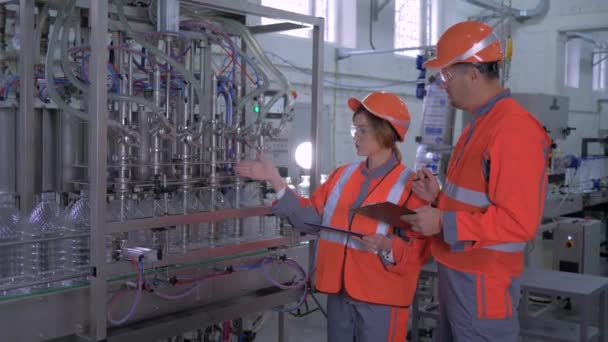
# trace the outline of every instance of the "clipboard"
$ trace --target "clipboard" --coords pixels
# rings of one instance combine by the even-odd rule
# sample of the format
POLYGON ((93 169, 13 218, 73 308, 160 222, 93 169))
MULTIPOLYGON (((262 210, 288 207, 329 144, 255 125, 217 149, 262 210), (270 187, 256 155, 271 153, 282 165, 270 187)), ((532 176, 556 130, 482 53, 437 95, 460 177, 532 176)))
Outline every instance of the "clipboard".
POLYGON ((405 207, 399 206, 393 203, 389 202, 382 202, 380 203, 373 204, 353 209, 356 213, 387 223, 395 227, 401 228, 407 223, 400 219, 401 216, 406 215, 412 215, 417 213, 405 207))
POLYGON ((315 227, 324 230, 342 233, 345 234, 350 235, 361 238, 364 237, 365 234, 348 230, 342 229, 337 228, 320 224, 310 223, 304 223, 307 225, 315 227))

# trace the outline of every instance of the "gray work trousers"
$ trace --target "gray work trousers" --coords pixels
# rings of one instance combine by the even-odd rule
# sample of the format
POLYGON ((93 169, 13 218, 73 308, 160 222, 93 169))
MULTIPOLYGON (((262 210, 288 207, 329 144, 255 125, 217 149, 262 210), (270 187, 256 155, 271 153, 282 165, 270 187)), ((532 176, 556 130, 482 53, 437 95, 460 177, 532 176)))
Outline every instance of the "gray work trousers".
POLYGON ((406 342, 405 338, 407 333, 407 322, 409 315, 409 308, 401 308, 383 305, 379 305, 362 302, 350 298, 347 294, 341 293, 342 294, 328 295, 327 300, 328 330, 327 329, 328 342, 368 342, 395 341, 406 342))
POLYGON ((440 310, 439 332, 440 342, 518 342, 519 330, 518 310, 520 295, 520 285, 519 278, 512 278, 509 287, 505 291, 505 295, 500 298, 486 298, 488 280, 484 285, 484 278, 474 274, 456 271, 438 263, 438 283, 440 310), (508 303, 512 303, 511 313, 507 318, 497 319, 479 318, 480 310, 483 318, 486 308, 487 301, 494 301, 503 300, 507 298, 508 303))

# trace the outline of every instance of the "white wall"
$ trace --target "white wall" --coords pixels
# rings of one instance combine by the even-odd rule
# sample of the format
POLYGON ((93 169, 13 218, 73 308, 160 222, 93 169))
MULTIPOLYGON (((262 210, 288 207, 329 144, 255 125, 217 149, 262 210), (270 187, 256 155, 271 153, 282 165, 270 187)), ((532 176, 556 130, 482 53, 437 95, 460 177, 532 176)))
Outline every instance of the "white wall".
MULTIPOLYGON (((366 87, 372 84, 384 84, 398 81, 415 80, 418 75, 414 59, 390 54, 353 57, 338 61, 336 59, 336 44, 326 43, 324 51, 325 77, 334 81, 366 87)), ((352 112, 345 103, 349 97, 361 98, 374 89, 354 89, 324 84, 323 93, 323 102, 329 105, 335 125, 334 143, 330 149, 333 156, 334 167, 357 159, 350 133, 352 112)), ((303 68, 310 69, 311 63, 311 45, 309 40, 290 37, 278 34, 271 34, 257 37, 265 50, 272 52, 303 68)), ((411 112, 413 119, 405 142, 400 145, 406 164, 413 165, 416 147, 414 137, 420 133, 421 113, 422 101, 415 98, 415 85, 401 85, 384 89, 397 93, 402 97, 411 112)), ((392 48, 393 40, 394 3, 391 2, 380 14, 380 18, 374 25, 374 44, 377 49, 392 48)), ((356 9, 350 9, 357 18, 357 49, 370 49, 368 36, 369 18, 369 0, 358 0, 356 9)), ((310 89, 311 77, 293 70, 277 60, 278 64, 299 93, 298 101, 310 102, 310 89)))
MULTIPOLYGON (((582 61, 581 87, 577 90, 563 88, 563 37, 558 33, 562 30, 585 27, 608 27, 608 0, 552 0, 550 10, 546 18, 527 20, 523 23, 513 22, 514 53, 510 78, 506 85, 516 92, 529 92, 567 95, 571 97, 570 126, 578 128, 568 140, 559 143, 560 148, 568 153, 580 153, 580 137, 598 136, 599 127, 608 129, 608 104, 604 105, 603 115, 598 112, 597 98, 608 98, 608 93, 591 92, 590 62, 582 61)), ((325 75, 329 79, 351 84, 366 85, 416 79, 418 73, 413 59, 389 54, 362 56, 336 61, 336 45, 327 43, 324 52, 325 75)), ((335 128, 333 146, 328 148, 335 166, 354 160, 356 156, 349 132, 352 113, 346 106, 346 100, 351 96, 361 97, 373 89, 357 90, 325 84, 323 91, 323 102, 329 105, 335 128)), ((265 49, 281 56, 301 67, 311 69, 311 46, 309 40, 271 34, 258 37, 265 49)), ((385 89, 400 94, 410 109, 413 119, 406 141, 401 146, 406 164, 413 165, 416 147, 414 137, 420 134, 421 114, 421 100, 414 98, 414 85, 401 85, 385 89)), ((480 13, 481 9, 459 0, 439 0, 438 26, 440 31, 459 21, 480 13)), ((374 43, 377 49, 392 47, 393 31, 394 1, 382 11, 378 21, 374 23, 374 43)), ((368 49, 369 0, 352 0, 357 2, 356 8, 343 9, 342 15, 357 15, 357 49, 368 49)), ((281 63, 277 63, 293 83, 300 95, 299 101, 310 101, 310 76, 297 72, 281 63)), ((537 5, 537 0, 512 0, 515 8, 531 8, 537 5)), ((590 53, 584 57, 590 59, 590 53)))
MULTIPOLYGON (((597 92, 592 90, 591 57, 591 44, 587 43, 582 44, 580 85, 578 89, 563 86, 565 36, 559 33, 567 30, 601 28, 608 31, 608 0, 579 0, 575 1, 559 0, 551 0, 548 16, 540 19, 533 19, 521 24, 515 23, 513 27, 514 51, 511 78, 508 83, 510 87, 518 92, 536 92, 565 95, 570 98, 569 126, 577 128, 568 139, 558 142, 558 147, 566 153, 580 153, 582 137, 599 137, 600 122, 607 126, 607 112, 600 113, 597 100, 601 98, 608 98, 608 92, 597 92)), ((530 8, 537 4, 537 0, 513 1, 513 7, 530 8)))

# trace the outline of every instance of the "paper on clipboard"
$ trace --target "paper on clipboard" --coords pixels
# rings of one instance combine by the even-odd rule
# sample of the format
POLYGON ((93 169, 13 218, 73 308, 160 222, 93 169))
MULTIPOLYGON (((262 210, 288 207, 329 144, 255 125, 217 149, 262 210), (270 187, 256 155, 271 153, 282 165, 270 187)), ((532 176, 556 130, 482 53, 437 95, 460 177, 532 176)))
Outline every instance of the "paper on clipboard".
POLYGON ((359 232, 352 231, 333 227, 320 224, 310 223, 304 223, 307 225, 315 227, 324 230, 336 232, 355 236, 361 238, 365 235, 364 234, 359 232))
POLYGON ((399 218, 404 215, 411 215, 417 213, 405 207, 399 206, 393 203, 389 202, 382 202, 379 203, 368 205, 354 209, 356 213, 384 222, 396 227, 402 228, 407 223, 399 218))

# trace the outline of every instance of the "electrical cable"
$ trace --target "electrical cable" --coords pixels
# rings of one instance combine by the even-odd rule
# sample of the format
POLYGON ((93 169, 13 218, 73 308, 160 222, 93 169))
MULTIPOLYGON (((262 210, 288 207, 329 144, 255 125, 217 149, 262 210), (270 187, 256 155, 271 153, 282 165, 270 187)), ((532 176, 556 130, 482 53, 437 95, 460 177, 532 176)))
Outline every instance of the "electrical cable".
POLYGON ((118 320, 114 320, 112 317, 112 308, 115 303, 124 293, 124 289, 118 292, 113 296, 108 305, 107 314, 107 319, 111 324, 116 325, 121 325, 128 321, 132 316, 135 312, 136 308, 140 301, 142 296, 143 280, 143 273, 141 269, 140 264, 135 258, 131 257, 129 258, 136 267, 137 273, 137 292, 132 304, 126 315, 122 318, 118 320))

